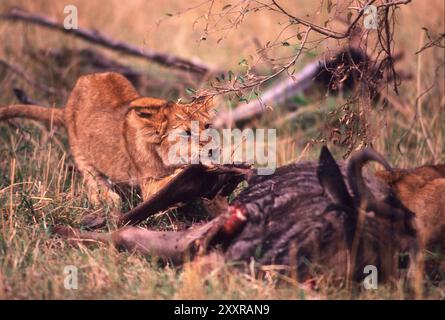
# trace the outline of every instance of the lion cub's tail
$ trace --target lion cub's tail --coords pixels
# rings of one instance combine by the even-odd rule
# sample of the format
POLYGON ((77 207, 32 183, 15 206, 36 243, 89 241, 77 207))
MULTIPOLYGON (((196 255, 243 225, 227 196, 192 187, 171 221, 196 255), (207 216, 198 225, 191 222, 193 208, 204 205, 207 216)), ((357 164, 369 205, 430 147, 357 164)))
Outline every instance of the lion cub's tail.
POLYGON ((49 108, 35 105, 23 104, 17 104, 19 105, 0 106, 0 121, 9 119, 14 118, 24 118, 31 119, 44 122, 51 124, 52 123, 55 125, 64 125, 65 122, 64 117, 64 108, 49 108))

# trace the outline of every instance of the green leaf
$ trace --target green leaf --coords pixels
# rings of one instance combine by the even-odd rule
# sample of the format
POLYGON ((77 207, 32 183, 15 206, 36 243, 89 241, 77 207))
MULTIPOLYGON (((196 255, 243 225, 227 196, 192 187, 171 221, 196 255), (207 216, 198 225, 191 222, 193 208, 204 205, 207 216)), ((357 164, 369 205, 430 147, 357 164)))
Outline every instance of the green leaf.
POLYGON ((187 94, 192 95, 194 95, 196 92, 196 90, 192 88, 186 88, 185 90, 187 94))
POLYGON ((238 81, 242 83, 243 85, 245 82, 245 81, 244 77, 240 76, 237 76, 236 80, 237 78, 237 82, 238 81))
POLYGON ((282 42, 282 46, 290 46, 290 43, 285 41, 286 42, 282 42))
POLYGON ((263 249, 261 244, 259 245, 255 248, 254 256, 258 259, 262 257, 263 253, 263 249))
POLYGON ((234 75, 234 73, 230 70, 229 69, 228 76, 228 80, 231 81, 232 81, 232 79, 234 75))
POLYGON ((313 51, 308 51, 307 53, 306 51, 306 55, 309 57, 315 57, 318 55, 313 51))
POLYGON ((246 59, 242 59, 238 64, 241 66, 246 66, 247 68, 248 64, 248 63, 246 59))
POLYGON ((306 99, 303 94, 300 94, 295 96, 294 95, 293 100, 294 102, 299 105, 304 106, 308 104, 309 104, 309 100, 306 99))

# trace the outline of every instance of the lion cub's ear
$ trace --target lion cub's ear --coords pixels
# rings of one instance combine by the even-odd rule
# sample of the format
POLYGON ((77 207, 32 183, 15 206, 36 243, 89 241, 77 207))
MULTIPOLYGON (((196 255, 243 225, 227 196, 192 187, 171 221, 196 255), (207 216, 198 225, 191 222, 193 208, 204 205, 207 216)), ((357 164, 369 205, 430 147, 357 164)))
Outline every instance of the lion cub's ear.
POLYGON ((390 172, 385 170, 380 170, 382 171, 378 171, 375 173, 376 177, 380 178, 381 179, 386 183, 390 185, 394 184, 403 177, 403 171, 398 170, 394 170, 394 172, 390 172))
POLYGON ((162 120, 166 113, 165 110, 167 108, 172 104, 166 100, 144 97, 132 101, 129 106, 130 110, 134 110, 137 116, 144 119, 149 119, 158 121, 162 120))
POLYGON ((168 101, 161 99, 154 98, 148 97, 142 97, 134 100, 130 102, 130 108, 135 107, 136 107, 159 108, 165 106, 169 103, 168 101))

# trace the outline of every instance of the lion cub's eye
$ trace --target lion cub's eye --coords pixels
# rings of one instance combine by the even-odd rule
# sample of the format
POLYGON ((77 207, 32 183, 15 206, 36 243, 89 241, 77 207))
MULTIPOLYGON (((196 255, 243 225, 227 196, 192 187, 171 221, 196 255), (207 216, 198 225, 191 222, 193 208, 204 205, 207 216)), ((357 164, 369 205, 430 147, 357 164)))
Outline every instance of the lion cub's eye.
POLYGON ((212 125, 208 123, 204 125, 205 130, 206 129, 209 129, 211 126, 212 125))
POLYGON ((151 113, 146 113, 136 110, 136 114, 140 117, 143 118, 148 119, 152 118, 153 114, 151 113))

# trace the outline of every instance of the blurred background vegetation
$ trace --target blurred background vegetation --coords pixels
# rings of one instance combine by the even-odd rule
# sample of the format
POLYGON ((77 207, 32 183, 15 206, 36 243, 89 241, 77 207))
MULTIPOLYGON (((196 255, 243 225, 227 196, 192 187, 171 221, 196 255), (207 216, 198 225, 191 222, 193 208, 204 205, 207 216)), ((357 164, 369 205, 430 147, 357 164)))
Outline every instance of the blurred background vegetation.
MULTIPOLYGON (((2 219, 0 238, 0 298, 312 298, 350 298, 352 293, 327 286, 315 294, 292 279, 272 271, 264 278, 232 272, 232 266, 220 263, 216 257, 188 264, 183 269, 159 268, 155 261, 129 253, 119 254, 113 249, 101 247, 93 251, 83 248, 76 250, 49 237, 49 226, 55 222, 72 224, 90 210, 82 184, 69 155, 65 133, 61 132, 48 140, 41 128, 29 120, 0 125, 0 212, 2 219), (76 292, 63 289, 64 265, 75 265, 81 268, 80 288, 76 292)), ((280 44, 267 51, 268 57, 288 57, 294 55, 300 41, 291 37, 299 30, 298 26, 284 27, 289 20, 273 11, 261 10, 244 15, 240 22, 225 16, 219 23, 217 15, 208 16, 210 2, 201 0, 171 0, 167 1, 119 0, 96 1, 74 0, 69 3, 78 7, 79 27, 97 30, 117 40, 195 61, 201 61, 219 70, 236 74, 245 73, 246 65, 254 66, 255 72, 266 75, 274 71, 270 63, 258 63, 259 48, 272 41, 280 44)), ((427 32, 433 38, 444 32, 444 0, 414 1, 397 9, 394 30, 394 51, 403 53, 403 59, 397 63, 397 70, 406 75, 399 88, 398 106, 376 102, 366 116, 370 134, 367 140, 395 166, 412 167, 427 163, 445 163, 445 120, 444 49, 437 45, 416 54, 428 41, 427 32)), ((31 98, 47 106, 63 106, 66 97, 80 75, 92 71, 78 52, 89 49, 101 54, 99 61, 110 60, 146 75, 137 86, 141 94, 171 99, 189 99, 188 88, 201 89, 208 87, 208 81, 191 74, 95 46, 77 38, 25 23, 13 23, 0 20, 0 59, 20 67, 28 77, 37 83, 56 90, 56 95, 28 82, 0 63, 0 106, 18 102, 12 90, 19 87, 31 98)), ((342 143, 349 134, 359 134, 360 121, 349 128, 344 118, 360 119, 360 109, 354 104, 347 110, 342 108, 348 100, 347 93, 332 95, 325 89, 298 95, 291 101, 278 106, 249 122, 250 127, 277 128, 278 137, 277 156, 279 166, 293 161, 317 159, 320 143, 329 142, 336 145, 333 149, 338 159, 348 155, 351 148, 360 148, 365 141, 358 139, 342 143)), ((0 4, 0 13, 18 7, 55 18, 60 24, 65 16, 63 10, 67 3, 59 0, 2 0, 0 4)), ((327 9, 328 1, 280 1, 288 10, 319 26, 331 16, 327 9)), ((324 53, 346 45, 345 41, 321 41, 320 35, 311 37, 309 48, 294 67, 297 71, 324 53)), ((358 294, 353 298, 405 298, 404 288, 386 289, 358 294)), ((180 228, 172 212, 150 220, 151 227, 180 228)), ((222 110, 236 106, 239 101, 232 94, 216 97, 218 107, 222 110)), ((214 1, 214 11, 221 12, 237 5, 236 1, 214 1)), ((426 292, 426 298, 444 297, 444 286, 432 286, 426 292)), ((332 20, 331 27, 342 28, 341 23, 332 20)), ((339 7, 350 2, 333 1, 339 7)))

